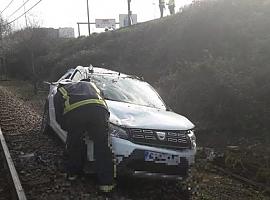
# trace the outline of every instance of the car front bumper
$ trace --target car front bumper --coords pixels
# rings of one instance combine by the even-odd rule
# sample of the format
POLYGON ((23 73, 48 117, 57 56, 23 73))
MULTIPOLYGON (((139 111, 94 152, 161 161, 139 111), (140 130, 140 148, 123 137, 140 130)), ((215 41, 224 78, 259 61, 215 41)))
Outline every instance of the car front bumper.
POLYGON ((190 165, 194 164, 194 160, 196 149, 192 149, 174 150, 162 148, 147 146, 145 145, 135 144, 127 140, 122 139, 114 137, 112 137, 112 144, 113 152, 116 158, 118 172, 121 174, 128 174, 139 177, 159 178, 170 179, 181 179, 187 176, 190 165), (154 152, 158 154, 170 155, 177 156, 179 163, 170 163, 170 160, 162 160, 162 162, 150 161, 146 161, 145 156, 145 152, 154 152))

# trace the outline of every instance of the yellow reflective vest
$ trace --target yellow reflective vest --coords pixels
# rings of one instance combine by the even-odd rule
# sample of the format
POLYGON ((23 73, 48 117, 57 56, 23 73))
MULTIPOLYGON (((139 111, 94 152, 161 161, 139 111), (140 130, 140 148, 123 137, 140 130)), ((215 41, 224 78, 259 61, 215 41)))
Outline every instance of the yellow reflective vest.
POLYGON ((85 82, 81 81, 83 82, 70 83, 66 85, 59 88, 58 87, 58 91, 61 93, 64 100, 64 110, 63 114, 65 114, 79 107, 89 104, 95 104, 103 107, 107 109, 107 106, 105 100, 101 97, 100 92, 97 88, 93 83, 85 82))

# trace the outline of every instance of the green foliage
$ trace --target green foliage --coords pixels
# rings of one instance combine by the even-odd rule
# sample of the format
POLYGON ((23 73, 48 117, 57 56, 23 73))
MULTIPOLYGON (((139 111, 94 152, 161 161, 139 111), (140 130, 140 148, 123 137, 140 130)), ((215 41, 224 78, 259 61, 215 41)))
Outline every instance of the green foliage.
MULTIPOLYGON (((10 33, 11 28, 7 21, 1 16, 1 13, 0 16, 0 42, 3 42, 1 41, 2 39, 2 38, 10 33)), ((3 47, 1 46, 0 46, 1 49, 3 47)))
POLYGON ((52 38, 51 39, 44 29, 36 28, 30 28, 30 27, 23 30, 15 32, 11 34, 4 40, 8 44, 9 48, 5 49, 5 53, 8 61, 8 71, 10 76, 19 78, 33 81, 34 80, 41 77, 46 73, 46 69, 44 68, 45 62, 49 62, 49 60, 42 60, 42 56, 48 54, 52 44, 54 42, 52 38))

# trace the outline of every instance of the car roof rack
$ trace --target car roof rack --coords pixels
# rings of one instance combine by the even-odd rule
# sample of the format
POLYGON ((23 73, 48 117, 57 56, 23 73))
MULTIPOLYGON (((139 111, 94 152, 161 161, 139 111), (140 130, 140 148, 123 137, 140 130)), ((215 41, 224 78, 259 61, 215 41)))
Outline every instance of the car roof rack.
POLYGON ((105 68, 101 68, 97 67, 99 69, 105 70, 105 72, 99 71, 100 70, 95 71, 94 68, 94 67, 91 63, 88 68, 88 71, 89 73, 95 75, 93 74, 104 75, 118 75, 119 78, 120 76, 124 78, 130 78, 144 81, 144 79, 139 77, 135 75, 130 75, 124 74, 120 72, 106 69, 105 68))

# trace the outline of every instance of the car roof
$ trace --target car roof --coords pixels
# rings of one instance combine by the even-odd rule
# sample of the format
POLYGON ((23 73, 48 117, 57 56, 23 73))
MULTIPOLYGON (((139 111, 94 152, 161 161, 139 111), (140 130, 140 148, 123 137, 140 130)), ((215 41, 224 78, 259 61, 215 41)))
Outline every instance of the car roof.
POLYGON ((110 74, 115 75, 113 74, 118 75, 119 73, 126 76, 128 75, 124 74, 123 74, 119 72, 103 68, 97 67, 93 67, 93 69, 94 73, 103 74, 110 74))
POLYGON ((92 67, 87 67, 77 66, 76 69, 79 70, 85 69, 83 70, 88 71, 90 72, 89 73, 89 74, 98 75, 112 76, 124 78, 132 78, 136 79, 141 80, 140 78, 134 75, 128 75, 120 72, 107 69, 103 68, 97 67, 96 66, 92 68, 92 72, 89 71, 91 68, 92 67))

